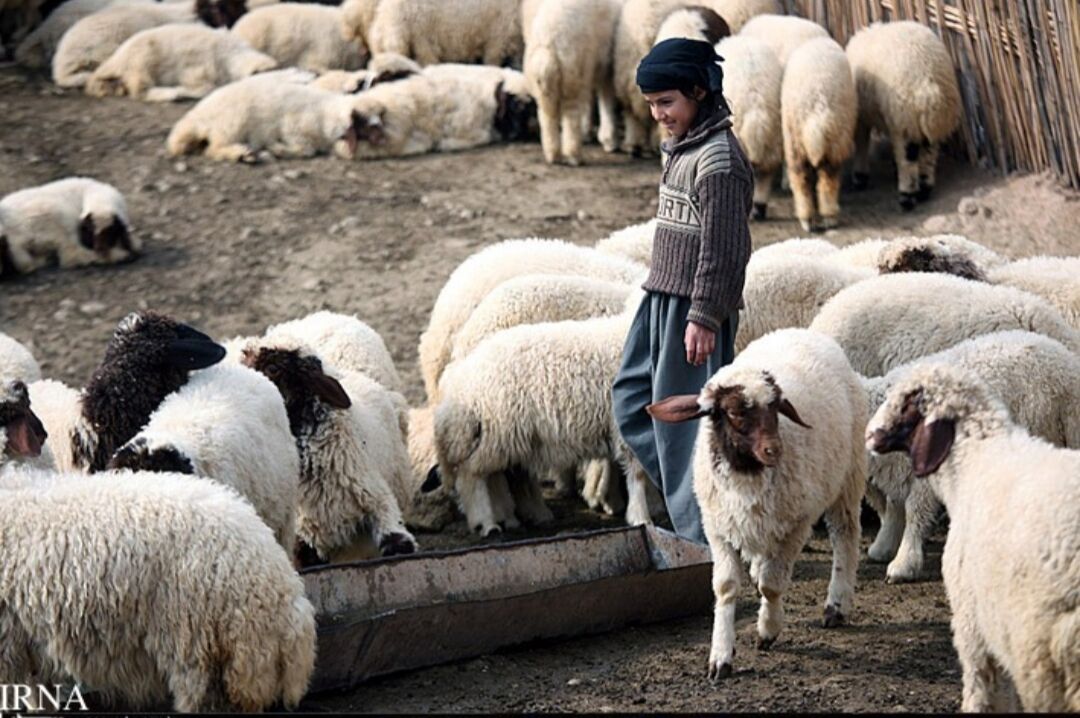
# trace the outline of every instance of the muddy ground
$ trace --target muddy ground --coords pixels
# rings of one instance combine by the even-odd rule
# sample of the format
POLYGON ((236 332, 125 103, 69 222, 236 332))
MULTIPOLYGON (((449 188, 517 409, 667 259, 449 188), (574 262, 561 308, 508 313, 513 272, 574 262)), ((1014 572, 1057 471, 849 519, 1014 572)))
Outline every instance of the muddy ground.
MULTIPOLYGON (((416 362, 416 345, 438 291, 454 266, 479 247, 508 237, 560 237, 583 245, 650 216, 654 208, 658 163, 589 149, 582 169, 544 166, 538 143, 493 147, 462 153, 353 164, 329 158, 240 166, 165 157, 164 137, 187 107, 85 98, 9 67, 0 70, 0 194, 71 175, 88 175, 114 184, 126 194, 134 227, 146 243, 145 256, 127 266, 62 272, 49 270, 0 285, 0 329, 31 346, 46 375, 79 385, 89 376, 116 321, 135 308, 154 308, 177 316, 219 338, 262 332, 267 325, 324 308, 356 314, 378 330, 389 345, 414 405, 424 399, 416 362)), ((311 710, 406 711, 704 711, 737 710, 952 711, 959 706, 959 674, 948 631, 948 609, 938 570, 943 533, 929 546, 930 581, 903 586, 885 585, 883 566, 863 562, 853 625, 829 632, 817 626, 829 571, 828 541, 817 535, 797 566, 784 633, 769 653, 753 649, 755 597, 747 587, 739 604, 737 674, 718 688, 704 681, 711 618, 703 616, 600 636, 514 649, 478 659, 380 679, 346 694, 310 697, 302 707, 311 710)), ((910 214, 899 213, 888 161, 878 161, 872 190, 843 196, 842 226, 826 236, 840 245, 870 236, 959 231, 1014 258, 1039 253, 1080 253, 1080 199, 1044 176, 1005 179, 955 159, 945 159, 936 196, 910 214)), ((799 234, 789 194, 780 192, 770 207, 771 219, 752 228, 756 247, 799 234)), ((566 505, 558 529, 579 523, 580 509, 566 505)), ((612 525, 616 520, 595 516, 587 525, 612 525)))

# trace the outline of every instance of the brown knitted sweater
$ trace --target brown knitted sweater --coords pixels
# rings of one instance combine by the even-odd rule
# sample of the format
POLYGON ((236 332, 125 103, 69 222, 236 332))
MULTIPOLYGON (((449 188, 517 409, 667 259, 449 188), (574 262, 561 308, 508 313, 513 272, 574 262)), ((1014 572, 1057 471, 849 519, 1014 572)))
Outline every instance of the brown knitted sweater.
POLYGON ((720 109, 693 126, 684 137, 662 144, 668 159, 663 172, 650 272, 643 286, 646 290, 691 298, 688 319, 716 331, 730 315, 740 307, 746 267, 752 249, 748 221, 752 206, 753 188, 752 168, 732 130, 730 112, 720 109))

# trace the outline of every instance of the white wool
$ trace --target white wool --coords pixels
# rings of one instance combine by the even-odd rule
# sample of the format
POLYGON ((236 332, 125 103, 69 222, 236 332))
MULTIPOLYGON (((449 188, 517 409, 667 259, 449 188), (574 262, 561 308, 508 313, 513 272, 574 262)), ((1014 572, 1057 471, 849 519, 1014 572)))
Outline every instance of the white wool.
POLYGON ((231 33, 252 47, 272 57, 282 66, 292 66, 321 73, 335 69, 352 71, 362 68, 367 53, 362 44, 345 38, 340 31, 344 16, 340 8, 326 5, 289 2, 283 2, 254 9, 242 16, 232 27, 231 33))

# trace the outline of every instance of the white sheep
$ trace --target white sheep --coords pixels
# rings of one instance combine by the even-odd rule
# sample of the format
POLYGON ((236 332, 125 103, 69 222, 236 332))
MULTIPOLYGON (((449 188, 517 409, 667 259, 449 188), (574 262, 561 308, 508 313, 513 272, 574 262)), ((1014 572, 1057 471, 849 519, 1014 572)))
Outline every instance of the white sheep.
POLYGON ((764 219, 775 173, 783 163, 783 151, 781 121, 781 86, 783 70, 772 49, 762 40, 752 36, 739 35, 723 39, 716 45, 716 52, 726 60, 722 64, 724 72, 723 88, 733 115, 733 129, 754 169, 754 219, 764 219))
POLYGON ((61 268, 122 262, 136 258, 143 247, 138 235, 130 232, 131 225, 124 196, 111 185, 87 177, 70 177, 42 185, 17 191, 0 199, 0 221, 9 259, 17 273, 33 272, 54 262, 61 268))
POLYGON ((607 152, 616 150, 617 110, 612 81, 611 57, 616 25, 621 7, 621 0, 545 0, 539 4, 534 17, 523 19, 527 24, 524 64, 524 71, 532 96, 536 98, 544 160, 550 164, 557 162, 560 157, 570 165, 580 165, 582 160, 583 128, 591 118, 594 95, 599 99, 600 121, 598 139, 607 152))
POLYGON ((782 68, 786 66, 792 54, 805 43, 812 40, 830 37, 828 30, 819 24, 800 17, 774 13, 758 15, 747 22, 738 32, 740 36, 753 38, 763 41, 772 49, 782 68))
POLYGON ((357 70, 363 66, 366 56, 363 46, 342 36, 341 27, 343 14, 339 7, 295 2, 283 2, 258 8, 247 13, 232 26, 231 33, 259 51, 271 56, 282 66, 293 66, 317 72, 332 70, 357 70))
POLYGON ((297 451, 282 398, 276 387, 263 375, 247 367, 230 362, 219 364, 193 374, 188 382, 162 401, 140 432, 117 450, 107 466, 111 469, 182 473, 209 478, 230 487, 252 503, 260 517, 273 531, 279 543, 289 555, 293 554, 300 469, 297 451))
POLYGON ((153 0, 67 0, 49 15, 42 24, 25 37, 15 50, 15 60, 23 66, 36 69, 49 67, 61 38, 79 20, 112 5, 119 4, 136 4, 148 2, 153 0))
POLYGON ((1074 351, 1080 351, 1080 335, 1070 327, 1053 307, 1037 296, 1009 287, 996 286, 944 274, 902 273, 869 278, 841 291, 823 307, 810 325, 811 329, 832 336, 843 347, 856 371, 866 376, 879 376, 905 362, 946 348, 972 337, 1009 329, 1027 329, 1056 339, 1074 351))
POLYGON ((81 87, 86 84, 94 70, 112 55, 115 50, 127 39, 138 32, 161 25, 195 21, 193 3, 189 0, 178 2, 157 2, 130 4, 116 4, 101 10, 79 20, 64 33, 57 46, 52 61, 52 76, 55 83, 62 87, 81 87))
POLYGON ((1022 259, 990 269, 987 273, 989 281, 997 284, 1010 286, 1036 294, 1042 297, 1058 309, 1073 328, 1080 332, 1080 257, 1063 257, 1037 256, 1022 259))
POLYGON ((829 241, 818 238, 791 238, 766 245, 755 250, 752 255, 762 259, 773 257, 789 257, 794 256, 818 258, 824 258, 839 251, 837 247, 829 241))
POLYGON ((485 65, 520 67, 523 47, 519 1, 511 0, 458 0, 450 4, 439 0, 347 0, 342 6, 344 35, 347 39, 360 38, 372 53, 393 52, 413 58, 423 66, 440 63, 481 63, 485 65))
POLYGON ((420 370, 430 403, 437 403, 439 378, 451 355, 453 338, 468 319, 474 309, 490 291, 507 279, 526 274, 562 274, 586 276, 629 284, 640 283, 646 272, 643 266, 628 260, 562 241, 534 239, 508 240, 485 248, 466 259, 452 273, 436 299, 427 328, 421 335, 419 345, 420 370))
POLYGON ((91 477, 24 470, 0 478, 0 500, 20 509, 0 525, 0 677, 6 684, 33 682, 35 668, 46 664, 113 699, 144 710, 172 697, 173 710, 183 712, 234 710, 259 712, 279 703, 295 708, 307 690, 315 660, 315 616, 301 580, 270 531, 248 503, 223 486, 181 475, 110 472, 91 477))
POLYGON ((706 41, 714 45, 731 34, 730 28, 724 18, 712 9, 703 5, 694 5, 673 10, 666 16, 658 29, 654 40, 654 44, 673 38, 680 38, 706 41))
POLYGON ((652 251, 657 219, 653 218, 645 222, 629 226, 614 232, 606 238, 597 241, 595 248, 600 252, 620 256, 648 267, 651 267, 652 251))
POLYGON ((395 81, 421 72, 422 68, 415 61, 395 53, 382 53, 371 58, 365 69, 352 72, 341 70, 331 70, 323 73, 311 82, 312 86, 336 92, 354 94, 381 83, 395 81))
POLYGON ((17 379, 27 383, 41 380, 41 373, 40 368, 32 353, 22 344, 8 335, 0 331, 0 379, 17 379))
POLYGON ((669 397, 646 408, 653 417, 667 421, 684 421, 701 417, 694 454, 694 488, 713 558, 713 585, 716 601, 708 674, 713 681, 731 675, 734 655, 736 601, 742 580, 741 559, 750 562, 750 576, 762 597, 757 626, 759 648, 767 648, 776 640, 784 621, 782 599, 789 586, 794 565, 815 524, 824 513, 833 547, 833 564, 824 613, 825 627, 840 625, 851 615, 858 562, 860 504, 865 486, 867 461, 862 439, 867 413, 865 392, 839 346, 829 338, 804 329, 780 330, 757 340, 711 377, 699 394, 669 397), (781 415, 798 426, 779 422, 781 415))
POLYGON ((1008 263, 1007 259, 996 252, 961 235, 939 234, 926 237, 902 237, 891 240, 869 239, 842 249, 839 258, 852 263, 870 263, 881 274, 905 271, 949 273, 971 279, 986 281, 989 272, 1008 263))
POLYGON ((959 127, 963 111, 955 70, 943 42, 928 26, 913 21, 895 21, 886 23, 876 23, 856 33, 848 42, 846 53, 853 73, 859 102, 859 117, 856 137, 855 186, 865 186, 869 175, 870 132, 874 129, 889 136, 897 169, 900 205, 906 210, 928 198, 936 182, 936 167, 940 145, 959 127))
POLYGON ((866 445, 876 453, 899 451, 908 454, 916 478, 929 478, 950 513, 950 528, 942 558, 942 574, 952 613, 951 628, 963 675, 961 711, 1017 710, 1016 697, 1024 710, 1049 713, 1080 712, 1080 615, 1076 599, 1080 578, 1078 526, 1080 522, 1080 451, 1057 448, 1014 423, 1002 401, 977 377, 943 363, 926 363, 895 385, 867 426, 866 445))
POLYGON ((250 47, 247 43, 223 29, 214 29, 195 23, 165 25, 141 31, 129 38, 93 72, 85 87, 86 94, 94 96, 124 95, 153 102, 165 102, 201 98, 219 86, 276 68, 275 59, 250 47))
MULTIPOLYGON (((950 348, 899 366, 884 376, 865 380, 871 413, 881 406, 889 389, 925 363, 945 363, 973 373, 986 383, 1007 406, 1014 421, 1033 434, 1062 447, 1080 448, 1080 358, 1057 341, 1038 334, 1015 330, 989 334, 961 342, 950 348)), ((871 559, 891 562, 887 569, 888 580, 893 583, 918 579, 922 569, 924 543, 940 506, 926 482, 911 482, 910 463, 897 456, 870 457, 870 480, 888 499, 878 535, 868 552, 871 559)))
POLYGON ((849 65, 843 50, 832 38, 818 38, 803 43, 790 54, 783 76, 781 96, 783 139, 785 165, 795 201, 795 214, 804 230, 834 228, 837 224, 842 165, 852 153, 854 132, 857 115, 857 101, 849 65), (816 187, 812 180, 816 172, 816 187))

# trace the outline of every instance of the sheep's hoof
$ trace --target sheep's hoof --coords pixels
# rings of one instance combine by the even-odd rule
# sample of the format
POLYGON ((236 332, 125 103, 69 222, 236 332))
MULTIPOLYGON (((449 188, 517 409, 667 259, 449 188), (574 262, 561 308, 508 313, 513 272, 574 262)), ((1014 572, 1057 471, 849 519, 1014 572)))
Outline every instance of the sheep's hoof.
POLYGON ((380 551, 382 556, 387 556, 409 554, 416 552, 416 545, 413 539, 406 534, 400 533, 391 533, 384 538, 380 544, 380 551))
POLYGON ((731 662, 725 662, 718 664, 710 661, 708 672, 708 679, 714 684, 731 676, 733 672, 733 668, 731 662))
POLYGON ((845 624, 846 620, 839 607, 831 604, 825 607, 823 622, 823 627, 828 628, 833 628, 841 626, 845 624))
POLYGON ((900 572, 888 573, 887 571, 886 583, 892 585, 916 582, 919 578, 918 573, 904 573, 900 572))
POLYGON ((898 202, 903 211, 910 211, 914 209, 917 201, 915 193, 900 193, 898 202))
POLYGON ((856 172, 852 174, 851 187, 852 191, 861 191, 867 189, 870 184, 869 173, 856 172))
POLYGON ((799 219, 800 225, 804 231, 809 232, 815 232, 816 230, 812 223, 809 219, 799 219))
POLYGON ((481 534, 483 538, 496 538, 502 534, 502 530, 497 526, 493 526, 484 531, 481 526, 476 527, 477 532, 481 534))
POLYGON ((751 216, 752 220, 759 221, 765 220, 767 207, 766 203, 753 203, 753 210, 751 216))
POLYGON ((759 650, 769 650, 776 641, 778 636, 767 637, 759 636, 757 641, 756 646, 759 650))
POLYGON ((933 192, 934 186, 921 181, 920 182, 920 186, 915 198, 920 202, 924 202, 929 200, 933 192))

